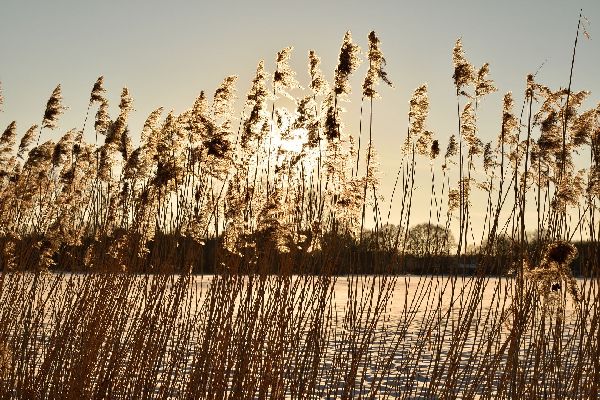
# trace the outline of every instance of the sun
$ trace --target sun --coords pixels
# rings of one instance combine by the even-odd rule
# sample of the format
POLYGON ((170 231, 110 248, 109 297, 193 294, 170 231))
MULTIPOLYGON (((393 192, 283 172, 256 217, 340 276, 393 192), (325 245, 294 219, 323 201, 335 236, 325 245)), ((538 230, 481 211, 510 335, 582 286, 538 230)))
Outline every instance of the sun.
POLYGON ((280 142, 279 147, 283 150, 288 152, 297 154, 301 153, 304 146, 308 140, 308 131, 304 128, 298 128, 293 130, 288 134, 284 137, 279 136, 280 142))
POLYGON ((274 164, 279 166, 290 163, 295 164, 302 167, 304 174, 310 174, 318 163, 319 152, 318 148, 314 148, 307 146, 309 133, 306 128, 285 129, 275 129, 271 135, 270 146, 271 150, 270 153, 273 160, 274 164))

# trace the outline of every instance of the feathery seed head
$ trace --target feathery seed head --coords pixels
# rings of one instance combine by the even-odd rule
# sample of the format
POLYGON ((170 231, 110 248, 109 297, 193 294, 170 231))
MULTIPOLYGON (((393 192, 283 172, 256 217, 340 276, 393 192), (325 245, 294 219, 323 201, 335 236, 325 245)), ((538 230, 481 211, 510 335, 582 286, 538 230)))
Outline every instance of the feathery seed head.
POLYGON ((487 75, 489 74, 489 63, 485 62, 482 66, 478 71, 475 80, 475 94, 477 98, 487 95, 496 91, 497 89, 493 80, 487 79, 487 75))
POLYGON ((561 241, 550 243, 546 249, 543 257, 542 264, 555 263, 562 265, 569 265, 577 258, 578 252, 577 248, 573 244, 561 241))
POLYGON ((448 213, 451 213, 459 207, 460 203, 460 193, 458 189, 453 188, 449 190, 448 197, 448 213))
POLYGON ((386 62, 382 52, 379 47, 380 41, 373 30, 369 35, 369 49, 368 58, 370 64, 363 85, 363 95, 370 98, 379 97, 375 87, 380 79, 391 87, 393 86, 392 82, 388 79, 387 73, 384 69, 386 62))
POLYGON ((415 89, 410 100, 410 106, 408 114, 408 119, 409 119, 411 135, 419 135, 423 131, 429 110, 429 99, 427 95, 427 84, 424 84, 415 89))
POLYGON ((13 166, 11 173, 9 175, 9 181, 13 183, 14 183, 18 182, 19 178, 20 177, 22 172, 22 168, 21 164, 17 161, 16 157, 11 157, 8 164, 9 166, 13 166))
POLYGON ((95 130, 101 134, 105 134, 109 127, 110 123, 110 117, 108 113, 108 103, 105 99, 105 101, 101 102, 98 110, 96 114, 95 123, 95 130))
POLYGON ((504 142, 513 145, 517 144, 517 135, 518 121, 513 112, 514 101, 511 92, 507 92, 504 96, 503 101, 502 128, 498 138, 498 145, 500 145, 504 142))
POLYGON ((467 60, 465 56, 463 48, 461 39, 459 38, 456 42, 455 46, 453 50, 453 58, 454 72, 453 77, 455 85, 457 90, 457 94, 460 93, 463 87, 473 83, 474 79, 474 68, 467 60))
POLYGON ((349 77, 358 67, 361 61, 358 56, 360 52, 360 47, 352 42, 352 37, 350 31, 347 31, 344 38, 339 57, 339 63, 335 73, 335 86, 334 90, 336 94, 351 94, 351 89, 349 83, 349 77))
POLYGON ((103 76, 100 76, 97 80, 93 86, 93 88, 90 97, 90 105, 94 103, 95 102, 101 103, 106 101, 104 95, 106 91, 103 86, 103 76))
POLYGON ((313 92, 315 96, 325 94, 329 89, 329 85, 319 67, 321 60, 319 56, 317 56, 314 50, 309 50, 309 73, 311 78, 311 82, 310 87, 313 92))
POLYGON ((536 85, 534 80, 534 76, 533 74, 529 74, 527 75, 526 84, 526 98, 534 97, 534 96, 536 85))
POLYGON ((43 128, 48 128, 53 129, 57 127, 58 117, 63 113, 66 108, 62 106, 61 84, 59 84, 54 90, 49 99, 45 110, 42 125, 43 128))
POLYGON ((263 133, 262 127, 267 122, 266 107, 266 101, 268 97, 268 92, 266 86, 266 74, 264 68, 264 61, 261 60, 258 65, 255 77, 251 88, 247 96, 246 105, 251 108, 249 117, 244 122, 241 143, 245 151, 248 152, 250 144, 255 142, 263 133))
POLYGON ((237 80, 237 76, 227 76, 219 87, 215 92, 213 100, 213 111, 215 119, 224 118, 229 119, 233 112, 233 102, 235 98, 235 84, 237 80))
POLYGON ((338 123, 336 115, 337 111, 335 105, 333 94, 332 94, 327 97, 325 102, 326 106, 326 114, 324 124, 324 131, 326 138, 330 141, 339 138, 340 135, 338 123))
POLYGON ((461 115, 461 133, 463 138, 467 144, 469 148, 469 155, 476 155, 481 153, 483 144, 480 139, 476 135, 476 124, 474 111, 472 102, 468 102, 465 106, 461 115))
POLYGON ((136 148, 131 154, 127 160, 123 171, 123 175, 125 179, 131 180, 139 176, 138 175, 142 159, 142 148, 136 148))
POLYGON ((573 109, 578 109, 581 105, 587 98, 591 93, 591 92, 586 90, 582 90, 577 92, 572 92, 569 99, 569 107, 573 107, 573 109))
POLYGON ((494 158, 494 153, 492 149, 491 142, 487 142, 484 148, 483 157, 483 161, 484 171, 487 173, 490 169, 494 167, 495 163, 494 158))
POLYGON ((75 130, 72 129, 65 133, 54 147, 52 157, 52 163, 55 168, 59 166, 63 162, 65 157, 71 153, 74 137, 75 130))
MULTIPOLYGON (((410 101, 409 114, 409 131, 403 147, 403 152, 407 152, 410 148, 414 139, 415 138, 419 139, 424 133, 425 122, 429 111, 429 102, 427 92, 427 84, 424 84, 415 89, 410 101)), ((425 154, 428 150, 430 144, 426 136, 422 141, 420 150, 422 150, 421 154, 425 154)))
POLYGON ((504 95, 503 100, 503 115, 512 113, 514 102, 512 95, 512 92, 509 91, 504 95))
POLYGON ((427 91, 427 84, 424 84, 416 88, 411 98, 410 103, 409 115, 410 127, 413 134, 420 134, 424 128, 425 121, 429 111, 429 103, 427 91))
POLYGON ((0 138, 0 154, 2 154, 10 152, 15 143, 16 135, 16 121, 12 121, 7 127, 4 131, 0 138))
POLYGON ((193 142, 200 140, 200 138, 208 136, 215 130, 214 124, 211 117, 207 99, 203 90, 196 99, 192 108, 189 124, 191 125, 192 132, 189 139, 193 142))
POLYGON ((30 145, 34 142, 35 138, 34 135, 38 128, 38 125, 33 125, 27 130, 25 134, 22 138, 18 149, 18 153, 17 156, 22 159, 24 159, 24 155, 28 150, 30 145))
POLYGON ((294 129, 303 128, 307 128, 311 121, 312 121, 317 117, 316 112, 316 105, 311 95, 303 98, 298 102, 297 111, 297 116, 294 121, 293 126, 294 129))
POLYGON ((120 102, 119 107, 121 114, 126 115, 128 115, 132 110, 133 112, 133 101, 130 95, 129 91, 127 87, 124 87, 122 90, 120 102))
POLYGON ((152 148, 156 146, 156 134, 161 115, 163 111, 163 107, 159 107, 159 108, 151 112, 147 118, 143 126, 141 134, 141 141, 143 145, 152 148))
POLYGON ((589 144, 597 121, 596 109, 590 109, 575 118, 569 131, 570 135, 572 139, 572 144, 574 148, 584 145, 589 144))
POLYGON ((449 163, 453 163, 455 162, 451 159, 454 157, 458 154, 458 146, 455 135, 454 134, 450 136, 445 156, 445 164, 449 163))
POLYGON ((588 181, 587 194, 591 196, 596 196, 594 197, 600 198, 600 165, 595 165, 591 166, 589 170, 588 181))
POLYGON ((526 270, 526 276, 536 284, 537 289, 544 299, 545 313, 548 309, 555 308, 560 309, 559 294, 561 281, 565 283, 567 291, 576 304, 580 302, 581 298, 578 285, 572 274, 571 267, 571 263, 578 257, 578 250, 573 244, 562 241, 556 241, 548 245, 544 251, 542 259, 539 266, 535 268, 529 266, 526 270))
POLYGON ((227 154, 231 148, 231 144, 228 140, 221 136, 216 136, 204 142, 205 147, 207 148, 207 154, 215 157, 216 158, 221 159, 225 158, 227 154))
POLYGON ((26 162, 26 166, 34 172, 39 172, 39 170, 45 170, 45 165, 51 161, 55 145, 53 141, 50 140, 40 145, 35 147, 29 152, 29 156, 26 162))
POLYGON ((295 72, 289 67, 289 61, 293 47, 287 47, 278 52, 276 62, 276 70, 273 77, 274 93, 277 94, 282 94, 291 99, 291 95, 287 92, 288 90, 298 88, 299 84, 295 78, 295 72))
POLYGON ((423 130, 417 140, 416 145, 416 149, 418 154, 425 156, 429 156, 431 153, 431 145, 433 133, 428 130, 423 130))
POLYGON ((317 106, 312 96, 306 96, 299 101, 296 112, 296 117, 290 129, 296 130, 301 129, 305 129, 307 133, 307 142, 304 144, 309 148, 314 148, 318 146, 319 140, 319 121, 317 113, 317 106))
POLYGON ((110 145, 104 144, 106 145, 101 146, 99 150, 100 154, 98 171, 97 171, 99 179, 106 182, 110 180, 110 175, 112 167, 113 161, 113 156, 112 158, 113 151, 110 145))
POLYGON ((8 126, 0 137, 0 174, 5 177, 13 167, 14 162, 15 161, 11 162, 11 154, 15 143, 16 135, 16 122, 12 121, 8 126))
POLYGON ((264 66, 264 60, 261 60, 257 67, 255 76, 252 82, 252 86, 247 96, 247 101, 246 103, 248 106, 252 106, 257 103, 263 104, 267 100, 268 96, 268 92, 266 86, 266 79, 267 75, 264 66))
POLYGON ((124 160, 128 160, 128 158, 132 151, 133 147, 129 133, 129 129, 125 128, 122 132, 119 139, 119 150, 124 160))
POLYGON ((430 159, 435 159, 440 153, 439 141, 437 140, 433 140, 431 145, 430 152, 430 159))
POLYGON ((579 205, 579 199, 584 191, 584 171, 580 169, 574 176, 571 172, 567 172, 565 177, 561 180, 557 186, 556 193, 556 197, 553 206, 562 211, 564 211, 568 205, 569 206, 575 207, 579 205))
POLYGON ((131 97, 128 89, 124 87, 121 94, 121 98, 119 106, 120 112, 116 120, 111 124, 109 124, 106 134, 105 142, 116 145, 123 155, 127 153, 124 149, 122 143, 124 134, 126 136, 127 126, 127 121, 129 114, 133 109, 132 105, 133 101, 131 97))
POLYGON ((199 95, 196 99, 192 108, 192 112, 194 116, 194 117, 199 118, 203 116, 205 116, 208 111, 208 102, 204 91, 202 90, 199 95))
POLYGON ((540 125, 540 130, 542 133, 542 135, 560 134, 562 128, 560 127, 561 121, 559 121, 559 114, 554 110, 550 110, 541 121, 539 125, 540 125))

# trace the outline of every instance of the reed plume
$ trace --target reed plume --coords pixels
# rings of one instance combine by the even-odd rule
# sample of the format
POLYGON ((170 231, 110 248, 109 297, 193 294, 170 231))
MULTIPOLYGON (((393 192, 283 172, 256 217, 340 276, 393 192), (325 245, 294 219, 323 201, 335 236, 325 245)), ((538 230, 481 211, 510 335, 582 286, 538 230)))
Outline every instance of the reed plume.
POLYGON ((311 78, 310 88, 315 96, 323 95, 329 91, 329 85, 324 76, 319 66, 321 61, 320 57, 316 54, 314 50, 309 50, 309 74, 311 78))
POLYGON ((447 168, 449 163, 455 164, 454 158, 458 153, 458 146, 455 135, 451 135, 449 139, 449 140, 444 158, 445 159, 444 164, 446 169, 447 168))
POLYGON ((462 88, 469 85, 474 82, 474 67, 467 60, 465 56, 461 39, 459 38, 456 42, 453 51, 453 56, 454 72, 453 77, 457 95, 462 94, 466 94, 462 88))
POLYGON ((459 208, 460 204, 460 193, 458 189, 453 188, 449 190, 448 197, 448 213, 452 213, 455 210, 459 208))
POLYGON ((212 107, 215 119, 218 120, 222 118, 229 119, 233 112, 233 102, 235 99, 235 86, 238 76, 228 76, 216 90, 213 99, 213 103, 212 107))
POLYGON ((561 307, 560 303, 562 284, 564 284, 567 292, 575 303, 579 303, 581 300, 580 290, 571 270, 571 265, 578 255, 578 250, 573 244, 562 241, 557 241, 547 245, 543 253, 543 256, 539 266, 533 267, 528 264, 525 276, 535 284, 537 289, 544 299, 544 310, 547 311, 557 307, 561 307))
POLYGON ((471 157, 482 153, 482 148, 483 144, 476 134, 476 123, 475 114, 473 106, 473 103, 469 102, 464 105, 463 111, 461 115, 461 132, 463 140, 467 144, 468 148, 468 153, 469 157, 471 157))
POLYGON ((580 170, 576 172, 568 171, 564 174, 564 178, 559 181, 556 188, 555 198, 553 202, 554 207, 564 213, 566 212, 566 207, 568 206, 577 207, 579 204, 580 196, 585 193, 584 170, 580 170))
POLYGON ((156 175, 152 183, 158 187, 163 187, 171 190, 175 189, 175 180, 180 180, 183 172, 183 165, 181 160, 182 136, 182 132, 173 112, 171 111, 167 116, 161 130, 157 144, 156 151, 157 166, 156 175))
MULTIPOLYGON (((247 96, 246 104, 250 109, 250 113, 248 117, 244 122, 244 126, 241 139, 241 145, 247 155, 252 155, 256 150, 257 141, 262 139, 268 133, 264 129, 268 116, 266 104, 269 97, 269 93, 266 86, 266 73, 264 69, 264 61, 260 61, 257 67, 255 78, 253 79, 251 88, 247 96)), ((280 90, 285 90, 283 86, 280 90)), ((282 82, 277 85, 283 85, 282 82)))
MULTIPOLYGON (((210 115, 210 109, 207 98, 204 91, 201 91, 199 95, 194 102, 194 104, 191 109, 187 113, 186 120, 182 121, 182 125, 187 131, 189 144, 190 148, 191 156, 196 152, 201 151, 199 147, 200 144, 209 137, 212 136, 216 129, 210 115)), ((194 163, 200 158, 192 157, 192 165, 194 163)))
POLYGON ((13 148, 16 142, 16 121, 14 121, 9 124, 0 137, 0 175, 4 176, 7 173, 8 163, 13 151, 13 148))
POLYGON ((352 36, 349 30, 347 31, 344 37, 339 56, 339 62, 335 72, 335 84, 334 91, 336 95, 347 94, 351 94, 351 88, 349 82, 350 75, 357 69, 360 64, 361 60, 359 57, 360 51, 360 47, 352 42, 352 36))
POLYGON ((96 132, 105 135, 110 125, 110 116, 108 112, 108 102, 105 100, 101 102, 98 110, 95 117, 95 123, 94 125, 96 132))
POLYGON ((496 166, 495 157, 495 153, 493 149, 492 148, 492 144, 493 143, 490 142, 486 143, 483 149, 483 162, 484 172, 486 172, 486 174, 490 171, 496 166))
POLYGON ((335 98, 335 94, 331 93, 325 98, 324 104, 326 108, 326 112, 324 118, 323 125, 323 129, 325 137, 330 141, 331 141, 339 137, 339 132, 336 114, 340 109, 340 107, 336 105, 335 98))
POLYGON ((106 102, 106 100, 105 95, 106 91, 103 86, 104 82, 104 77, 100 76, 94 84, 90 95, 90 99, 89 104, 91 105, 94 103, 102 103, 106 102))
POLYGON ((53 91, 47 103, 42 122, 42 128, 56 129, 58 121, 58 117, 63 113, 66 108, 62 106, 62 102, 61 85, 59 84, 53 91))
POLYGON ((430 159, 434 159, 437 158, 440 153, 439 141, 437 139, 432 141, 429 154, 430 159))
MULTIPOLYGON (((119 108, 120 112, 117 118, 114 122, 108 124, 106 131, 105 144, 121 150, 122 147, 121 142, 123 142, 123 135, 126 135, 127 127, 127 120, 130 113, 133 109, 133 101, 128 89, 125 86, 122 90, 120 99, 119 108)), ((101 110, 106 102, 102 102, 100 108, 101 110)))
POLYGON ((425 124, 429 111, 429 101, 427 93, 427 85, 423 84, 415 89, 410 101, 409 116, 409 127, 407 135, 402 148, 403 153, 405 154, 411 151, 413 143, 419 142, 419 149, 420 154, 426 154, 429 148, 430 142, 430 137, 429 133, 425 133, 425 124))
POLYGON ((163 112, 163 107, 160 107, 150 113, 144 123, 141 134, 141 141, 142 145, 146 147, 150 150, 155 148, 157 141, 157 133, 160 119, 163 112))
POLYGON ((487 95, 497 91, 497 89, 493 80, 486 78, 489 73, 489 63, 485 62, 482 66, 478 71, 474 79, 475 91, 475 98, 479 99, 487 95))
POLYGON ((518 141, 518 137, 516 134, 518 127, 518 121, 514 114, 513 110, 514 106, 514 101, 511 92, 507 92, 503 97, 502 120, 501 131, 498 138, 498 145, 505 143, 512 145, 516 145, 518 141))
POLYGON ((586 189, 586 193, 591 197, 595 197, 600 199, 600 165, 595 165, 590 168, 588 178, 588 184, 586 189))
POLYGON ((375 31, 371 31, 368 36, 369 42, 369 53, 368 51, 369 68, 363 83, 363 96, 369 98, 378 97, 378 94, 374 87, 379 84, 379 80, 381 80, 389 86, 393 87, 392 82, 388 79, 387 73, 384 69, 386 62, 382 52, 379 47, 380 43, 380 39, 376 35, 375 31))
POLYGON ((57 168, 66 161, 66 157, 72 153, 72 149, 73 143, 75 136, 75 130, 70 130, 66 132, 56 144, 53 151, 52 158, 52 164, 54 168, 57 168))
POLYGON ((295 78, 295 72, 289 67, 289 61, 293 47, 286 47, 277 53, 276 64, 276 70, 273 76, 273 86, 275 95, 280 94, 293 100, 293 98, 288 91, 300 87, 298 82, 295 78))

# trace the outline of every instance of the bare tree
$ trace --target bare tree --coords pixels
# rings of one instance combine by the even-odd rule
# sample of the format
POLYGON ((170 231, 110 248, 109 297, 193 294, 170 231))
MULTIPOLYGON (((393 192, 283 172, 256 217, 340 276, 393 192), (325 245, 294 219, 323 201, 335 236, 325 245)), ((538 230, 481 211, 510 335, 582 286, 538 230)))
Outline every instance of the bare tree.
POLYGON ((409 228, 406 245, 406 252, 418 256, 449 254, 451 248, 455 246, 456 242, 451 232, 443 226, 434 224, 422 223, 409 228))

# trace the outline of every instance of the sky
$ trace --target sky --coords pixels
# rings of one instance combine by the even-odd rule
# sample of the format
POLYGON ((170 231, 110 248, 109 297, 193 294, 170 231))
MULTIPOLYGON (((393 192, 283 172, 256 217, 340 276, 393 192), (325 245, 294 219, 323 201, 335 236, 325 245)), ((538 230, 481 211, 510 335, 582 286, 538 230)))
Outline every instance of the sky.
MULTIPOLYGON (((600 92, 600 1, 514 0, 497 1, 467 0, 441 1, 325 1, 307 0, 291 2, 264 0, 242 1, 100 1, 44 1, 2 0, 0 4, 0 78, 4 99, 4 112, 0 113, 0 127, 16 120, 20 137, 33 123, 40 123, 47 99, 55 86, 60 82, 67 111, 61 119, 59 133, 82 125, 91 87, 98 76, 103 75, 114 116, 122 86, 127 86, 133 96, 135 111, 128 122, 134 137, 138 135, 146 116, 159 105, 179 113, 190 107, 201 90, 212 93, 226 75, 239 75, 238 90, 241 105, 259 60, 264 59, 268 70, 273 71, 277 51, 287 46, 294 46, 291 64, 302 84, 308 84, 307 54, 312 48, 321 56, 326 77, 332 79, 343 35, 349 29, 355 41, 366 51, 368 33, 374 29, 381 40, 381 47, 387 60, 387 72, 395 88, 380 87, 381 98, 374 105, 373 138, 380 155, 382 175, 382 195, 388 200, 399 163, 399 151, 407 126, 408 103, 413 90, 424 82, 428 84, 431 108, 428 126, 445 149, 449 135, 456 132, 456 100, 452 77, 452 49, 457 38, 461 37, 467 57, 476 66, 490 62, 490 75, 500 90, 485 99, 479 110, 479 131, 483 141, 494 140, 500 128, 502 94, 513 91, 517 106, 522 101, 526 75, 538 71, 537 80, 554 89, 567 86, 575 36, 580 9, 586 18, 585 27, 591 38, 580 37, 573 75, 573 90, 587 89, 592 92, 588 106, 597 104, 600 92)), ((351 134, 356 133, 360 103, 360 84, 366 71, 364 63, 353 81, 353 102, 347 105, 346 123, 351 134)), ((414 220, 418 223, 426 219, 426 207, 416 207, 414 220)), ((423 173, 418 183, 425 189, 430 179, 423 173)), ((42 140, 53 136, 47 131, 42 140)))

